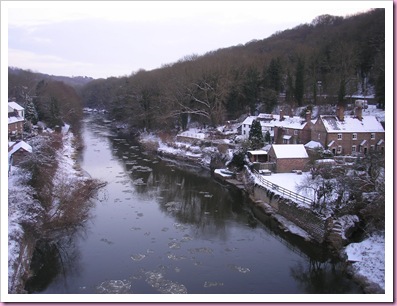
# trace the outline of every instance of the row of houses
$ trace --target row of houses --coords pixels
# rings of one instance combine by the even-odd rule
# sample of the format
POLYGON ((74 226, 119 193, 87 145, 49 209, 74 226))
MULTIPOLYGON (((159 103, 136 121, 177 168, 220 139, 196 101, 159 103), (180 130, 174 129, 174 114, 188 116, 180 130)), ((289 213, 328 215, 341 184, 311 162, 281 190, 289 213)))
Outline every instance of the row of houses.
POLYGON ((22 136, 24 127, 25 117, 25 109, 21 105, 16 102, 8 102, 8 136, 9 140, 8 145, 8 175, 11 175, 12 165, 18 165, 26 156, 28 154, 32 153, 32 148, 29 144, 22 140, 22 136), (11 139, 16 141, 10 141, 11 139))
POLYGON ((333 155, 349 155, 366 154, 371 150, 384 151, 385 145, 385 130, 381 123, 377 120, 376 116, 363 116, 362 111, 363 107, 360 102, 356 104, 354 115, 345 115, 345 111, 343 106, 338 106, 335 115, 321 115, 313 121, 311 111, 307 112, 305 118, 297 116, 285 116, 282 109, 279 115, 271 114, 260 114, 257 116, 248 116, 241 125, 241 136, 248 138, 253 120, 258 120, 262 127, 262 131, 264 136, 268 131, 274 144, 306 144, 312 141, 317 143, 323 148, 331 151, 333 155))

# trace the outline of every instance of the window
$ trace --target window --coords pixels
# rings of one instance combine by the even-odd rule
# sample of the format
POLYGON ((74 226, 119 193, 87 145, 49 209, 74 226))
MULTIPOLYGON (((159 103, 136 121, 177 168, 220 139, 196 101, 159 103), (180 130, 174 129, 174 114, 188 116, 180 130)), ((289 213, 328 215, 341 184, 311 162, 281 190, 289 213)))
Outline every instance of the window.
POLYGON ((356 145, 353 145, 352 148, 352 153, 355 153, 356 151, 356 145))
POLYGON ((319 132, 318 134, 318 140, 322 139, 321 138, 321 134, 319 132))
POLYGON ((285 129, 285 134, 289 135, 287 134, 289 134, 289 129, 285 129))
POLYGON ((298 135, 298 130, 294 130, 294 135, 298 135))
POLYGON ((375 139, 375 133, 371 133, 371 140, 375 139))
POLYGON ((355 140, 357 140, 357 133, 353 133, 352 135, 352 139, 355 140))
POLYGON ((338 141, 339 140, 342 140, 342 134, 339 133, 337 136, 338 141))
POLYGON ((338 146, 337 149, 337 153, 340 153, 338 154, 342 153, 342 146, 338 146))
POLYGON ((370 146, 370 151, 374 151, 375 150, 375 146, 373 145, 370 146))

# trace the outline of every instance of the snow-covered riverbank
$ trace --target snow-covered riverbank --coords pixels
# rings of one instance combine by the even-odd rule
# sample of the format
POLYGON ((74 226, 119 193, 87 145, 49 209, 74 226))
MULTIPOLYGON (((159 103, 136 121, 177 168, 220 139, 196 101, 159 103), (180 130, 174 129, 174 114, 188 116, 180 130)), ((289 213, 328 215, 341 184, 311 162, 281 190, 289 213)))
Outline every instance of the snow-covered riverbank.
MULTIPOLYGON (((23 288, 23 281, 27 275, 35 241, 30 241, 26 239, 24 230, 22 224, 30 224, 36 227, 40 227, 39 221, 43 208, 35 197, 36 192, 28 183, 31 176, 27 170, 16 166, 12 166, 10 175, 8 179, 8 293, 19 293, 23 288)), ((81 179, 85 179, 77 166, 75 155, 77 154, 76 149, 73 145, 74 135, 70 132, 63 134, 62 148, 57 151, 56 157, 58 161, 58 167, 54 177, 54 185, 58 185, 62 181, 63 183, 69 180, 81 179)))

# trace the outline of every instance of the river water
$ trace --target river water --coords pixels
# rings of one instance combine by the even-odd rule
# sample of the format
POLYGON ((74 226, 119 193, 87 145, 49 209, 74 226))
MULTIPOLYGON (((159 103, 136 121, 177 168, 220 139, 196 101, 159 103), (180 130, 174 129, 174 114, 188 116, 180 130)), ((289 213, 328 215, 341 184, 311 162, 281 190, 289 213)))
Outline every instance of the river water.
POLYGON ((107 182, 107 186, 102 189, 94 200, 92 216, 78 234, 72 235, 63 248, 63 254, 56 273, 39 293, 76 294, 109 293, 155 294, 162 293, 213 294, 263 294, 362 293, 358 286, 343 273, 340 264, 327 258, 327 251, 281 231, 272 220, 266 218, 260 222, 254 218, 249 208, 249 201, 241 191, 217 183, 206 170, 184 166, 179 163, 168 162, 146 154, 134 140, 120 137, 108 127, 100 115, 88 115, 85 120, 83 130, 85 146, 80 162, 83 169, 93 177, 107 182))

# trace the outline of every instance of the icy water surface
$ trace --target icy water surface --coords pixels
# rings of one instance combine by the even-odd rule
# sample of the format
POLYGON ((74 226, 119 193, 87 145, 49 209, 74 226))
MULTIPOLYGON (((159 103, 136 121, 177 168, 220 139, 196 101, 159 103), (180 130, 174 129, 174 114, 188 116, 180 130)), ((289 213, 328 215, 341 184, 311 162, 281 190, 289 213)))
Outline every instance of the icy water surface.
POLYGON ((83 133, 85 146, 80 165, 93 177, 101 179, 108 183, 98 196, 92 211, 92 217, 81 231, 64 246, 64 255, 58 275, 41 293, 108 294, 174 294, 301 293, 361 293, 357 286, 340 271, 339 264, 331 264, 322 251, 296 237, 289 236, 279 230, 270 219, 264 224, 257 221, 249 211, 247 200, 241 192, 221 185, 213 180, 207 171, 191 168, 187 169, 145 154, 139 146, 131 140, 123 139, 110 130, 100 118, 90 115, 86 120, 83 133))

